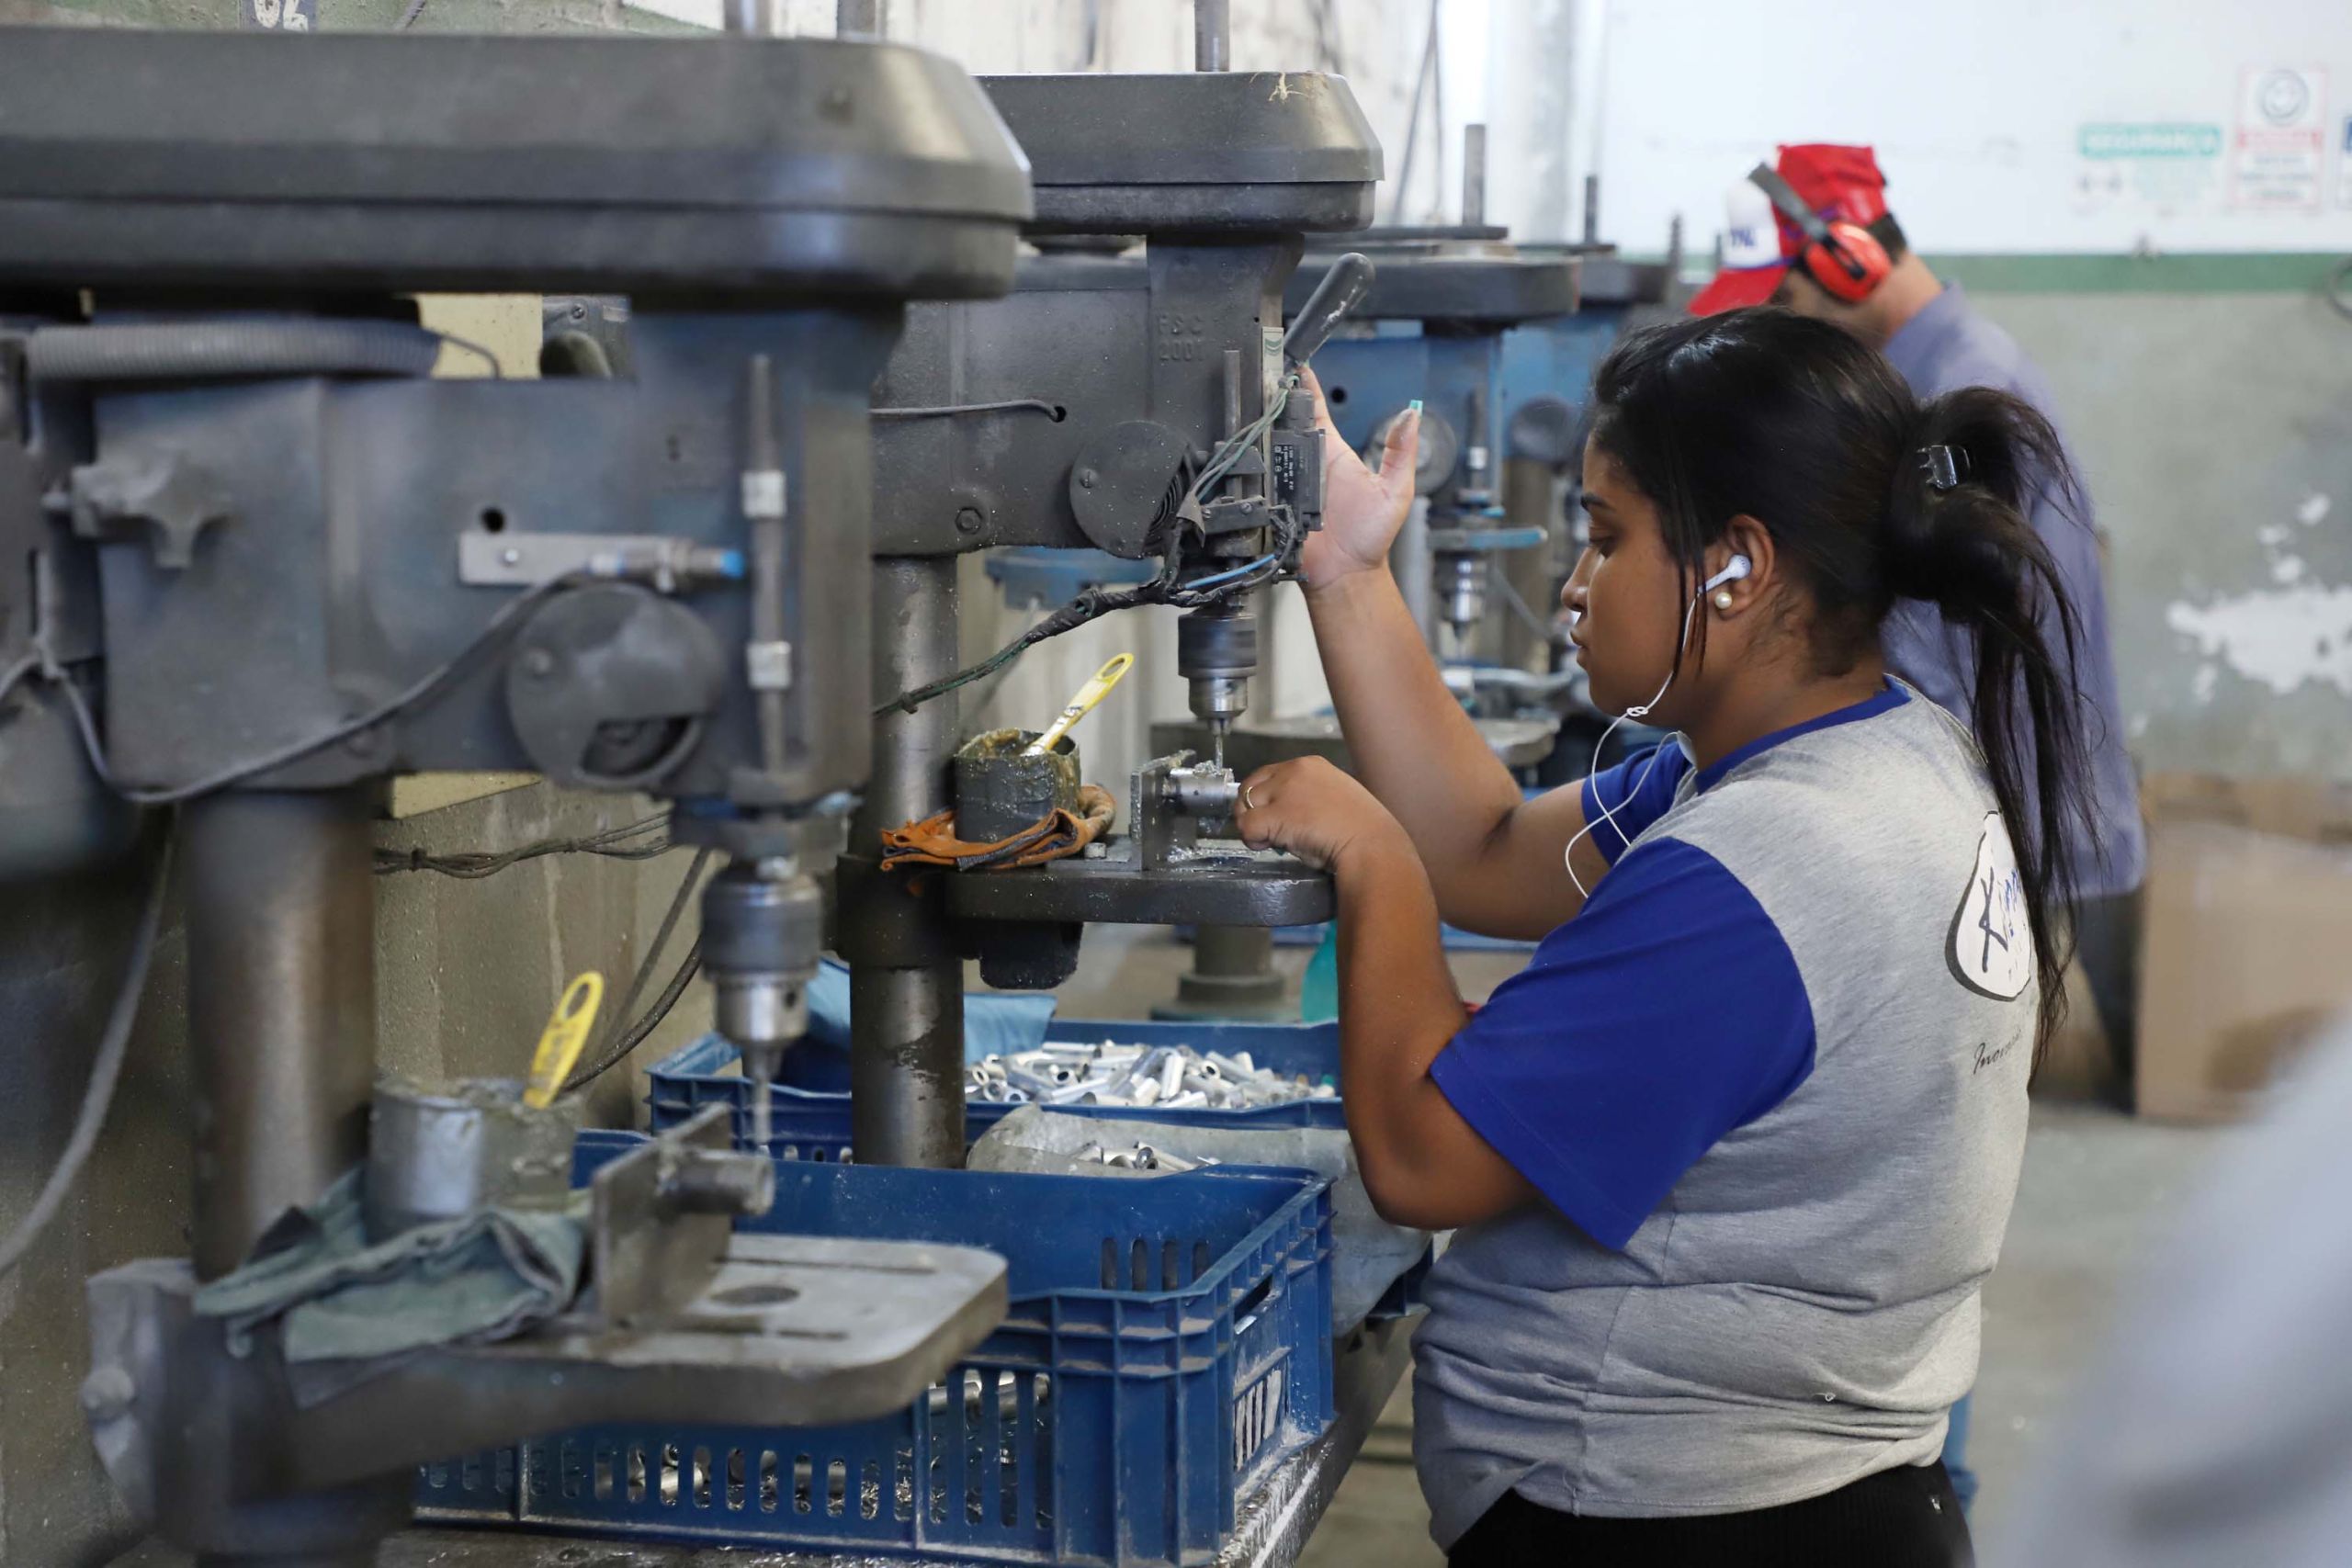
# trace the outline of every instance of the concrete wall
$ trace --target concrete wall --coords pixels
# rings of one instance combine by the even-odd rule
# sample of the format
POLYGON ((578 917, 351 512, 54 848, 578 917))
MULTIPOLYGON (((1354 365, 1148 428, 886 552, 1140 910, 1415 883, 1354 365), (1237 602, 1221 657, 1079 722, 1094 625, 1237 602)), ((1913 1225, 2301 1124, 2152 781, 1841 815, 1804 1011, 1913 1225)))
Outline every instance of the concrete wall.
POLYGON ((2144 772, 2191 770, 2241 775, 2289 773, 2352 780, 2352 324, 2310 289, 2256 292, 1973 292, 1974 302, 2013 333, 2047 371, 2109 538, 2109 580, 2115 647, 2132 749, 2144 772))

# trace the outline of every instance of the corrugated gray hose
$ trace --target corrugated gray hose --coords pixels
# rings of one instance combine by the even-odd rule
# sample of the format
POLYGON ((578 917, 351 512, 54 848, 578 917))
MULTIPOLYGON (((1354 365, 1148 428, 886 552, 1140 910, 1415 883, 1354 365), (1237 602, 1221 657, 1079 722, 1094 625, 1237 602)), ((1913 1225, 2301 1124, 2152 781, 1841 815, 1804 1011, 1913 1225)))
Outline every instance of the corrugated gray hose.
POLYGON ((326 375, 427 376, 439 352, 443 339, 420 326, 394 321, 321 320, 115 324, 41 327, 26 338, 26 368, 36 382, 130 382, 326 375))

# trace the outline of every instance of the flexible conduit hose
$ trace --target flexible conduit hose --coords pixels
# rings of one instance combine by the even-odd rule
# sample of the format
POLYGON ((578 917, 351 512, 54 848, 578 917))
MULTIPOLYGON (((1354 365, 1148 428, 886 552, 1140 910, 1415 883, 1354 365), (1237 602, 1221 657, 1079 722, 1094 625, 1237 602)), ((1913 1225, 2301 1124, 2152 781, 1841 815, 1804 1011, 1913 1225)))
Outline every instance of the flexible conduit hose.
POLYGON ((33 380, 51 382, 126 382, 327 375, 427 376, 439 352, 442 337, 419 326, 393 321, 334 320, 230 321, 182 323, 135 323, 41 327, 26 338, 26 366, 33 380))

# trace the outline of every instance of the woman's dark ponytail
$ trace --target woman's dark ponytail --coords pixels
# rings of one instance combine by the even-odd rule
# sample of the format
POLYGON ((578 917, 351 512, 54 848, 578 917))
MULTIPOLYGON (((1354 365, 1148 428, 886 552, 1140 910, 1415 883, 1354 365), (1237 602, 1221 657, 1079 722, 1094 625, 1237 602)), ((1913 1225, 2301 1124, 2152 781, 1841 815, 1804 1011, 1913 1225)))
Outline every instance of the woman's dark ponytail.
POLYGON ((2013 843, 2034 932, 2043 1043, 2062 1015, 2075 847, 2091 842, 2086 711, 2072 679, 2080 638, 2077 615, 2030 514, 2045 496, 2081 516, 2078 491, 2056 433, 2028 403, 1999 390, 1968 388, 1921 405, 1881 354, 1833 325, 1763 308, 1690 320, 1626 334, 1597 370, 1590 436, 1654 502, 1689 591, 1702 580, 1705 553, 1737 515, 1755 518, 1771 531, 1781 559, 1813 600, 1806 630, 1818 673, 1840 676, 1882 649, 1881 628, 1899 600, 1924 600, 1971 643, 1974 731, 2013 843))
POLYGON ((2078 517, 2080 496, 2059 438, 2046 418, 2013 394, 1969 387, 1917 405, 1888 501, 1884 550, 1886 585, 1894 595, 1935 604, 1947 624, 1967 634, 1973 659, 1973 729, 2014 846, 2032 924, 2041 988, 2041 1035, 2046 1040, 2064 1013, 2063 977, 2072 935, 2054 916, 2071 904, 2079 875, 2069 851, 2092 838, 2084 717, 2072 676, 2081 642, 2079 622, 2051 553, 2030 518, 2043 492, 2078 517))

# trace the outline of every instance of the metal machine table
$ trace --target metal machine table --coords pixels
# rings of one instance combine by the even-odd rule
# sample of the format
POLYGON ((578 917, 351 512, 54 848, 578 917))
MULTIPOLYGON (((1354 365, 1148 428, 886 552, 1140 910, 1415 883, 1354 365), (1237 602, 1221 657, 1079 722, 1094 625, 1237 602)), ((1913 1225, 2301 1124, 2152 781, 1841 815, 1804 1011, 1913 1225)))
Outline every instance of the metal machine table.
MULTIPOLYGON (((1285 1568, 1296 1561, 1402 1376, 1408 1361, 1409 1322, 1393 1322, 1365 1329, 1340 1348, 1336 1368, 1337 1416, 1331 1429, 1281 1465, 1243 1507, 1233 1534, 1218 1561, 1218 1568, 1285 1568)), ((899 1562, 921 1568, 926 1559, 820 1556, 760 1551, 665 1546, 570 1537, 435 1529, 408 1531, 383 1543, 377 1568, 872 1568, 876 1563, 899 1562)), ((185 1561, 172 1556, 138 1554, 125 1562, 140 1568, 164 1568, 185 1561)))

